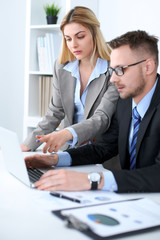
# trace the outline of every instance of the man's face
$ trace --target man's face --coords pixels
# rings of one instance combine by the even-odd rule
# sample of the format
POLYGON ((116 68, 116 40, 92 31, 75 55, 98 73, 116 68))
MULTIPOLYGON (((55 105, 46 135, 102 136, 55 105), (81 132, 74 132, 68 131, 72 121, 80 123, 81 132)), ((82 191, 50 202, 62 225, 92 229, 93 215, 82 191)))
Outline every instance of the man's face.
MULTIPOLYGON (((124 74, 121 76, 117 76, 114 70, 110 80, 110 81, 115 84, 122 99, 130 97, 134 98, 134 101, 137 103, 143 98, 145 94, 145 90, 146 82, 144 71, 145 62, 143 62, 138 64, 124 69, 124 74)), ((111 53, 111 58, 110 67, 113 68, 120 67, 128 65, 133 64, 142 60, 144 60, 143 57, 134 51, 130 49, 130 48, 127 44, 116 49, 113 49, 111 53)))

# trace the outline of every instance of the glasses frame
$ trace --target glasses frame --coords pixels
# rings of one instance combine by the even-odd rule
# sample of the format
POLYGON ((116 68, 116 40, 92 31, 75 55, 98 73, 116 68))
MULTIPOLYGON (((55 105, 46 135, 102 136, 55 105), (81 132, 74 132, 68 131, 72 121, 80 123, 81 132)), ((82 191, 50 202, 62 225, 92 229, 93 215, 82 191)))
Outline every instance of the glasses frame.
POLYGON ((124 69, 125 69, 129 67, 134 66, 141 63, 146 61, 148 59, 143 59, 145 60, 142 60, 132 64, 119 67, 113 68, 112 67, 108 67, 107 72, 109 73, 110 77, 112 76, 113 72, 114 71, 117 76, 123 76, 124 74, 124 69), (120 74, 119 75, 118 70, 121 69, 122 74, 120 74))

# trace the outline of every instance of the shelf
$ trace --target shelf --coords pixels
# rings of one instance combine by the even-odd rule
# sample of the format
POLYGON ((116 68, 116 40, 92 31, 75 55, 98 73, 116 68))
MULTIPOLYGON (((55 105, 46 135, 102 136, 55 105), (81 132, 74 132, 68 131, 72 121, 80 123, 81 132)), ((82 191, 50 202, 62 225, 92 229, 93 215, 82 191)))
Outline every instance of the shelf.
POLYGON ((60 25, 58 24, 50 24, 48 25, 32 25, 31 24, 30 29, 45 30, 53 30, 60 31, 60 25))
POLYGON ((53 74, 54 73, 49 72, 46 72, 34 71, 30 71, 29 73, 30 75, 43 76, 51 76, 52 78, 53 74))

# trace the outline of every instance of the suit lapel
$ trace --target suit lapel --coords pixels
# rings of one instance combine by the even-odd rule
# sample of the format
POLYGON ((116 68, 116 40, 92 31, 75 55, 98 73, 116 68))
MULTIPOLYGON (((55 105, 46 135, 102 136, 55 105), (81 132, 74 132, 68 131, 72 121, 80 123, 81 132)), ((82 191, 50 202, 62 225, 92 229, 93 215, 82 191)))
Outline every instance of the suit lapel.
POLYGON ((74 105, 74 95, 76 79, 75 78, 71 76, 71 73, 63 69, 61 69, 59 70, 60 80, 60 91, 63 107, 64 105, 65 114, 66 114, 69 121, 69 124, 71 124, 73 123, 74 105))
POLYGON ((126 162, 124 160, 126 160, 128 155, 129 143, 129 136, 130 128, 132 113, 132 100, 130 97, 129 99, 123 100, 121 101, 126 101, 125 104, 121 110, 120 116, 119 135, 119 150, 121 158, 121 160, 123 160, 123 162, 121 162, 122 167, 124 167, 126 166, 126 162))
POLYGON ((140 125, 140 126, 137 139, 136 152, 136 159, 140 148, 140 146, 142 141, 145 133, 146 133, 147 128, 154 113, 156 109, 155 106, 153 109, 147 112, 142 121, 140 125))
MULTIPOLYGON (((101 74, 97 81, 96 79, 91 82, 88 90, 85 103, 84 114, 84 119, 88 119, 87 118, 92 107, 97 98, 101 91, 103 87, 105 82, 106 76, 103 74, 102 76, 101 74)), ((106 82, 106 86, 107 88, 107 84, 106 82)))
POLYGON ((147 128, 155 111, 156 111, 156 107, 157 105, 160 101, 160 95, 159 91, 160 87, 160 78, 158 74, 158 80, 156 88, 152 98, 151 103, 140 125, 140 126, 138 134, 136 150, 136 155, 138 154, 140 147, 140 145, 142 141, 147 128))

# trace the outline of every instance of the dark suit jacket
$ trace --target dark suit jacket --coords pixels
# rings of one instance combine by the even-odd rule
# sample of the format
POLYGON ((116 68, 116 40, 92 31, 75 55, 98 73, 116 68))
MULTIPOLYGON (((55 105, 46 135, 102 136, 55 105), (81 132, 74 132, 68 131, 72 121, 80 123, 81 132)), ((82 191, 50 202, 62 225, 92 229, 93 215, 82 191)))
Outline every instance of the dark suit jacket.
POLYGON ((107 132, 103 134, 102 138, 94 144, 71 150, 68 150, 72 158, 72 165, 89 164, 103 163, 105 161, 118 154, 120 158, 120 162, 122 170, 118 170, 112 171, 117 182, 118 186, 118 192, 160 192, 160 77, 158 74, 158 80, 156 88, 149 107, 144 117, 141 122, 138 134, 136 150, 136 170, 129 170, 130 161, 129 152, 129 145, 128 141, 129 137, 130 127, 132 111, 132 99, 130 98, 124 100, 120 99, 118 101, 116 113, 112 120, 111 126, 107 132))

